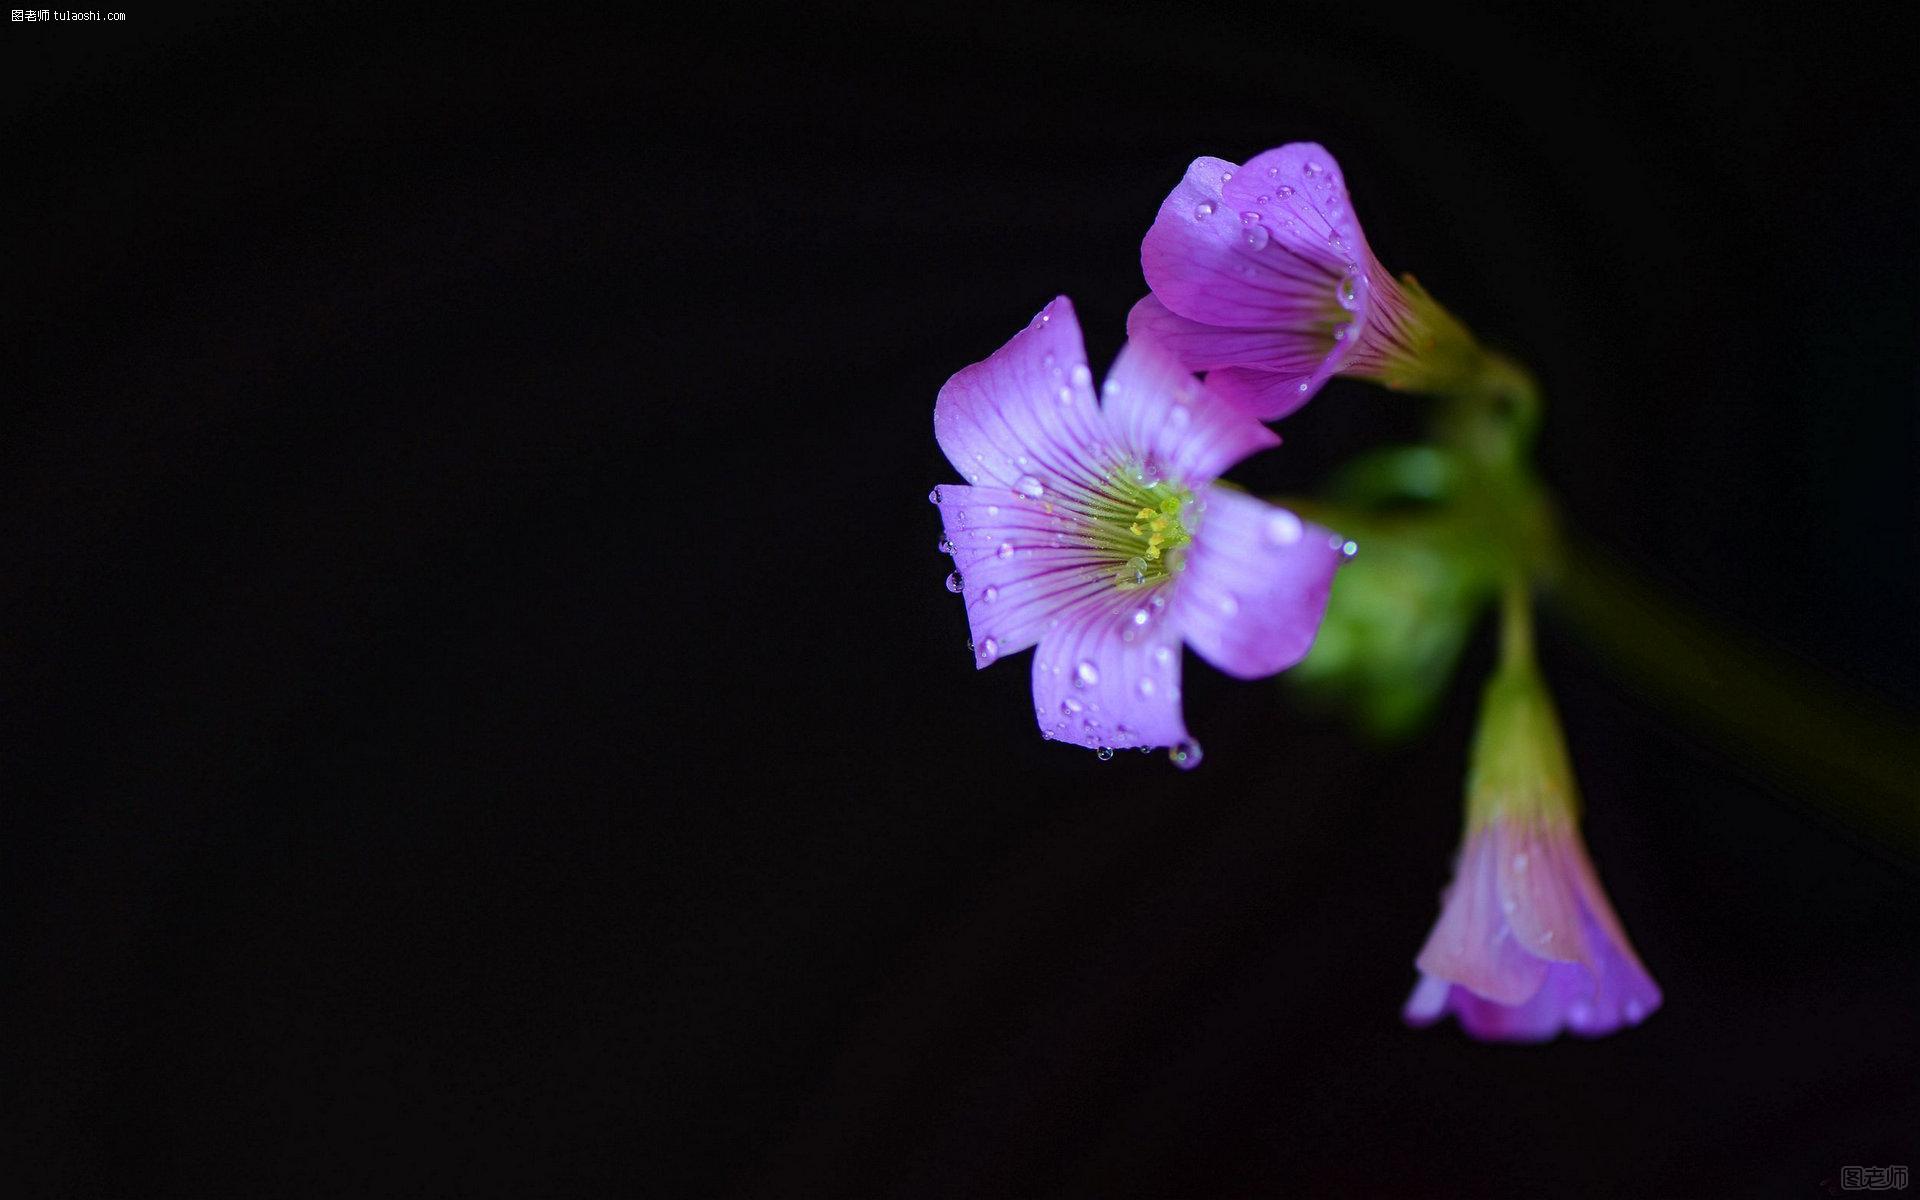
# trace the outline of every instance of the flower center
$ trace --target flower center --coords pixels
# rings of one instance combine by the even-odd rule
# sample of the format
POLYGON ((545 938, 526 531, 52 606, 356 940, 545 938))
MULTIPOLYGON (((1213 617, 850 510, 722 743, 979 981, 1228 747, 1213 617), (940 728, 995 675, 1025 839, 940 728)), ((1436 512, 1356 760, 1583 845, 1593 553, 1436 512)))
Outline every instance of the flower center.
POLYGON ((1142 588, 1170 577, 1180 568, 1181 550, 1192 540, 1186 521, 1192 492, 1164 480, 1148 481, 1143 471, 1124 468, 1113 475, 1091 527, 1089 541, 1115 564, 1114 581, 1122 589, 1142 588))

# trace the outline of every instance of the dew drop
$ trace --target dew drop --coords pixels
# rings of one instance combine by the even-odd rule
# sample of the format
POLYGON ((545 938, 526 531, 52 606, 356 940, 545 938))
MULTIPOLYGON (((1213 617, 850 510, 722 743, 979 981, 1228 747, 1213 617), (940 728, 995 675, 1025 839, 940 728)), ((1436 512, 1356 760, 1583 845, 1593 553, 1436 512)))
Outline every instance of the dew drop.
POLYGON ((1269 244, 1271 236, 1264 225, 1255 224, 1247 228, 1244 233, 1244 241, 1249 248, 1256 251, 1262 250, 1269 244))
POLYGON ((982 641, 978 650, 978 658, 983 665, 992 662, 997 658, 998 646, 996 639, 989 637, 982 641))
POLYGON ((1310 392, 1311 388, 1310 382, 1303 380, 1297 386, 1297 392, 1304 395, 1310 392))
POLYGON ((940 486, 935 486, 930 492, 928 498, 930 503, 937 505, 941 503, 942 494, 940 486))
POLYGON ((1110 761, 1114 756, 1114 750, 1109 747, 1101 747, 1096 752, 1096 756, 1098 760, 1103 762, 1110 761))
POLYGON ((1212 203, 1203 202, 1194 209, 1194 216, 1199 219, 1205 219, 1211 216, 1215 211, 1215 207, 1212 203))
POLYGON ((1074 686, 1081 688, 1092 686, 1098 683, 1099 673, 1094 663, 1089 660, 1083 660, 1076 666, 1074 678, 1074 686))
POLYGON ((1002 542, 999 546, 996 552, 998 558, 1005 560, 1013 558, 1014 552, 1014 548, 1010 543, 1002 542))
POLYGON ((1136 626, 1143 626, 1147 624, 1150 618, 1149 612, 1145 608, 1141 608, 1134 611, 1131 616, 1132 623, 1136 626))
POLYGON ((1320 175, 1322 171, 1321 165, 1316 162, 1309 161, 1303 168, 1303 173, 1310 178, 1315 177, 1320 175))
POLYGON ((1218 607, 1223 616, 1230 618, 1237 615, 1240 607, 1236 598, 1230 595, 1223 595, 1218 603, 1218 607))
POLYGON ((1030 498, 1037 498, 1044 493, 1044 486, 1039 479, 1031 475, 1022 475, 1016 480, 1015 489, 1021 494, 1030 498))
POLYGON ((1222 172, 1221 179, 1222 183, 1230 182, 1233 177, 1232 172, 1222 172))
POLYGON ((1265 532, 1268 542, 1277 546, 1292 545, 1299 540, 1303 532, 1303 525, 1298 516, 1288 510, 1281 510, 1276 512, 1268 519, 1265 532))
POLYGON ((951 555, 955 549, 954 543, 948 537, 943 537, 937 545, 938 552, 951 555))
POLYGON ((982 591, 981 595, 983 600, 989 602, 995 601, 999 595, 997 587, 989 585, 982 591))
POLYGON ((1358 547, 1356 542, 1351 540, 1346 540, 1340 547, 1340 551, 1342 555, 1343 559, 1352 559, 1357 555, 1358 547))
POLYGON ((1063 717, 1070 718, 1079 714, 1084 706, 1077 700, 1068 697, 1060 703, 1060 711, 1063 717))
POLYGON ((1156 648, 1153 655, 1156 663, 1163 667, 1171 666, 1173 659, 1173 652, 1171 648, 1163 645, 1156 648))
POLYGON ((1276 195, 1281 200, 1286 200, 1290 198, 1294 195, 1294 190, 1291 186, 1283 185, 1277 189, 1276 195))
POLYGON ((1336 295, 1339 303, 1345 308, 1352 310, 1357 306, 1357 277, 1352 274, 1346 274, 1339 282, 1336 295))
POLYGON ((1261 214, 1256 211, 1249 210, 1241 212, 1240 216, 1242 224, 1246 226, 1251 226, 1260 223, 1261 219, 1261 214))
POLYGON ((1203 757, 1202 748, 1196 740, 1188 739, 1169 748, 1169 758, 1176 767, 1183 770, 1191 770, 1199 765, 1203 757))
POLYGON ((1057 392, 1057 400, 1063 405, 1071 404, 1074 398, 1074 393, 1072 388, 1067 386, 1061 386, 1057 392))
POLYGON ((1269 179, 1277 179, 1280 173, 1278 166, 1271 166, 1266 169, 1265 175, 1269 179))
POLYGON ((947 590, 952 593, 960 593, 964 585, 963 577, 959 571, 953 571, 947 577, 945 583, 947 590))
POLYGON ((1141 697, 1148 698, 1154 694, 1156 685, 1150 677, 1141 677, 1136 686, 1136 690, 1141 697))

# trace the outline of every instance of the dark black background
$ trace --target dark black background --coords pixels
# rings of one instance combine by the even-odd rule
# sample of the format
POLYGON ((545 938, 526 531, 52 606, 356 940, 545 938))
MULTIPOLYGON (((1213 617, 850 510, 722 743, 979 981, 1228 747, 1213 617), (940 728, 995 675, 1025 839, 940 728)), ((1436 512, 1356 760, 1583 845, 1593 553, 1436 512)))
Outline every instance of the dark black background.
MULTIPOLYGON (((1544 465, 1578 526, 1736 628, 1886 697, 1919 704, 1912 48, 1883 9, 1821 7, 1800 16, 1527 3, 1397 18, 1333 4, 1115 12, 1035 1, 914 12, 835 4, 690 12, 627 26, 544 9, 421 20, 384 8, 133 12, 125 25, 9 25, 5 41, 6 395, 0 438, 0 727, 8 1175, 33 1195, 1809 1195, 1849 1164, 1920 1163, 1920 889, 1915 875, 1651 709, 1551 624, 1543 644, 1587 797, 1589 844, 1667 1006, 1642 1029, 1601 1042, 1494 1048, 1396 1019, 1448 869, 1483 636, 1432 733, 1406 749, 1375 749, 1268 685, 1233 684, 1189 657, 1188 720, 1209 751, 1197 772, 1043 745, 1030 726, 1025 656, 976 675, 926 490, 951 475, 929 436, 934 392, 1062 291, 1076 299, 1096 366, 1113 354, 1139 283, 1137 242, 1187 161, 1313 138, 1339 156, 1376 251, 1538 372, 1551 396, 1544 465)), ((1302 490, 1357 448, 1418 432, 1418 402, 1336 382, 1240 480, 1302 490)))

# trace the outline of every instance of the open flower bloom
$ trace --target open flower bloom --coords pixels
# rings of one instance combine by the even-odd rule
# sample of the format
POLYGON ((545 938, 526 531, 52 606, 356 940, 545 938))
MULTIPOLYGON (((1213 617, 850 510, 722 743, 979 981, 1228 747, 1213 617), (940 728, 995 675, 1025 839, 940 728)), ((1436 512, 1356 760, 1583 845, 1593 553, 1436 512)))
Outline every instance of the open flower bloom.
POLYGON ((1491 1041, 1543 1041, 1563 1030, 1593 1038, 1640 1022, 1662 1003, 1659 989, 1633 950, 1586 854, 1577 826, 1577 800, 1562 736, 1545 686, 1530 661, 1503 666, 1487 686, 1469 779, 1467 832, 1440 918, 1416 960, 1422 976, 1402 1012, 1408 1023, 1425 1026, 1451 1011, 1471 1036, 1491 1041))
POLYGON ((968 485, 941 485, 932 492, 956 566, 948 587, 963 593, 978 667, 1037 644, 1031 673, 1035 712, 1044 736, 1095 749, 1169 746, 1183 766, 1197 761, 1180 704, 1182 642, 1230 675, 1254 679, 1283 670, 1307 653, 1322 617, 1331 580, 1349 546, 1324 529, 1215 481, 1224 470, 1254 452, 1279 443, 1269 430, 1204 387, 1161 347, 1137 340, 1123 348, 1097 399, 1071 302, 1060 297, 992 356, 955 374, 941 390, 935 408, 935 439, 968 485))
POLYGON ((1142 267, 1151 292, 1129 314, 1130 337, 1154 337, 1173 350, 1189 370, 1206 372, 1208 387, 1263 420, 1279 419, 1307 402, 1331 376, 1341 373, 1377 379, 1392 387, 1428 391, 1464 377, 1479 353, 1465 330, 1410 278, 1395 280, 1374 257, 1351 209, 1339 166, 1321 146, 1297 142, 1261 154, 1240 167, 1218 158, 1198 158, 1164 202, 1142 245, 1142 267))

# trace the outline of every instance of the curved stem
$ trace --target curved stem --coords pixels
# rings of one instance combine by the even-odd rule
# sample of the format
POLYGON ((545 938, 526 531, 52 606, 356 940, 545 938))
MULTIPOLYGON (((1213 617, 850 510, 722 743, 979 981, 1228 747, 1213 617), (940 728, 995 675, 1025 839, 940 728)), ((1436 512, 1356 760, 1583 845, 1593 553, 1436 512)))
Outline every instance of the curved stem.
POLYGON ((1551 584, 1554 607, 1635 687, 1693 720, 1729 751, 1784 781, 1815 793, 1872 836, 1908 859, 1920 862, 1920 730, 1909 719, 1845 690, 1815 672, 1759 651, 1720 631, 1716 623, 1661 596, 1656 589, 1592 546, 1569 543, 1551 584))

